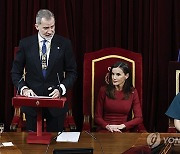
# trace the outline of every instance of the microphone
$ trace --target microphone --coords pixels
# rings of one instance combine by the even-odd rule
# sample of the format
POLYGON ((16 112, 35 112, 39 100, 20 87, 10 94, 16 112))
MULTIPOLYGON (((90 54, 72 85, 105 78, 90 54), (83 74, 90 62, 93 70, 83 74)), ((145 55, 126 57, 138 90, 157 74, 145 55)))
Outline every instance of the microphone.
POLYGON ((60 80, 58 72, 57 74, 58 84, 59 84, 58 89, 61 96, 62 92, 60 85, 60 80))
POLYGON ((62 92, 60 85, 60 82, 59 74, 57 72, 57 77, 58 83, 59 85, 55 86, 54 85, 49 87, 48 89, 50 92, 51 93, 54 89, 58 89, 61 96, 62 92))
POLYGON ((95 140, 99 143, 101 149, 101 153, 104 154, 104 151, 100 141, 91 133, 87 131, 84 132, 87 133, 89 135, 95 140))
POLYGON ((20 87, 19 87, 22 80, 24 79, 25 81, 25 76, 27 72, 24 72, 22 76, 18 82, 17 90, 16 95, 20 94, 19 93, 20 88, 19 90, 20 87))
POLYGON ((58 136, 64 132, 64 130, 60 132, 58 132, 58 134, 53 138, 52 138, 46 149, 46 150, 45 154, 47 154, 49 147, 53 140, 56 140, 58 136))

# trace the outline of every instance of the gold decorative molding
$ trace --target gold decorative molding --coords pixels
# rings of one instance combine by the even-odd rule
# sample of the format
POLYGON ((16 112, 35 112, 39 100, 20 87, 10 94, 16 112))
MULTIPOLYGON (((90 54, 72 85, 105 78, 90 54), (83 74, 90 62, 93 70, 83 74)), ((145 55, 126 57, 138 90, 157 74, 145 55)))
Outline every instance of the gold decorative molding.
POLYGON ((94 85, 95 69, 95 63, 109 58, 116 58, 124 60, 128 62, 132 63, 132 83, 134 87, 135 85, 135 61, 126 57, 121 56, 117 55, 109 55, 107 56, 106 56, 92 60, 92 83, 91 92, 92 94, 91 107, 92 123, 92 126, 94 126, 94 85))
POLYGON ((176 70, 176 96, 179 92, 179 82, 180 78, 179 80, 180 70, 176 70))

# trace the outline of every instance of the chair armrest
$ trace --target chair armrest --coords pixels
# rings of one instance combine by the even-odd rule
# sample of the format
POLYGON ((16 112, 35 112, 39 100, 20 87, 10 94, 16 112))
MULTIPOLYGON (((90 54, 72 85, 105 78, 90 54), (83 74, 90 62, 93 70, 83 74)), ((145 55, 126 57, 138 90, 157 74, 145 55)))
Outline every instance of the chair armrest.
POLYGON ((76 131, 77 129, 74 119, 73 115, 72 117, 72 112, 73 111, 69 110, 65 119, 64 126, 66 131, 76 131))
POLYGON ((86 131, 90 131, 91 130, 90 119, 89 121, 90 117, 89 115, 84 115, 84 119, 83 126, 82 130, 86 131))
POLYGON ((170 118, 169 119, 169 123, 168 121, 169 126, 168 129, 168 133, 177 133, 178 132, 174 125, 174 119, 170 118))
POLYGON ((17 131, 18 125, 20 121, 20 116, 14 116, 10 126, 10 131, 15 132, 17 131))
POLYGON ((174 127, 168 127, 168 133, 177 133, 178 132, 176 128, 174 127))
POLYGON ((68 126, 71 132, 72 131, 76 131, 77 130, 75 122, 73 116, 68 116, 68 126))
POLYGON ((17 132, 22 132, 20 131, 25 130, 25 115, 21 113, 20 107, 15 107, 14 114, 14 116, 11 123, 10 127, 10 131, 17 132))
POLYGON ((20 111, 20 107, 15 107, 14 114, 14 116, 11 123, 10 127, 10 131, 14 131, 12 132, 17 131, 17 129, 21 119, 20 116, 21 116, 20 111))

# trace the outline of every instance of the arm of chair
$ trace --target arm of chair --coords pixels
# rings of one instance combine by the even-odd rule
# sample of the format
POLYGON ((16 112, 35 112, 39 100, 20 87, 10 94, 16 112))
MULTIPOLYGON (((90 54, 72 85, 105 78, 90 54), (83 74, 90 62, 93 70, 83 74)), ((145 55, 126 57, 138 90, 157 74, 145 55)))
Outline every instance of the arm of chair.
POLYGON ((89 119, 90 116, 88 115, 84 115, 83 127, 82 130, 85 131, 90 131, 91 130, 90 119, 89 121, 90 117, 89 119))
POLYGON ((177 133, 178 132, 174 125, 174 119, 169 118, 169 122, 168 133, 177 133))
POLYGON ((90 115, 84 115, 84 119, 83 126, 82 130, 85 131, 91 132, 95 132, 97 128, 95 125, 93 127, 91 124, 92 121, 90 121, 90 115))
POLYGON ((76 131, 77 129, 74 119, 74 117, 72 115, 72 110, 69 110, 67 113, 66 120, 65 118, 64 126, 66 131, 76 131))
POLYGON ((18 116, 14 116, 10 126, 10 131, 15 132, 17 131, 18 124, 20 120, 20 117, 18 116))
POLYGON ((17 132, 21 131, 24 126, 25 128, 25 125, 23 121, 23 115, 21 113, 20 107, 15 107, 14 114, 10 127, 10 131, 17 132))

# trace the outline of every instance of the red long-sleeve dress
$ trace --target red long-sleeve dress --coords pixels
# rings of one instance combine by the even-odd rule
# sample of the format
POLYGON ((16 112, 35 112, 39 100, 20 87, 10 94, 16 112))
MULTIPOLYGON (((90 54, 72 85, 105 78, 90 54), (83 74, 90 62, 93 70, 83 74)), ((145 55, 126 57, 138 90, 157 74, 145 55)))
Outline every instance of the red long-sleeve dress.
POLYGON ((138 95, 137 91, 135 88, 133 91, 129 98, 130 99, 124 100, 123 98, 124 96, 122 91, 115 91, 115 98, 117 99, 111 99, 107 97, 105 93, 106 89, 105 87, 101 87, 99 93, 95 111, 95 123, 98 125, 99 129, 99 130, 104 129, 105 129, 106 125, 111 125, 124 124, 126 127, 126 131, 141 123, 142 123, 143 119, 142 118, 142 113, 141 106, 138 95), (134 114, 134 118, 132 120, 128 121, 127 122, 128 115, 131 109, 131 106, 134 114))

